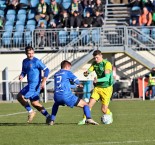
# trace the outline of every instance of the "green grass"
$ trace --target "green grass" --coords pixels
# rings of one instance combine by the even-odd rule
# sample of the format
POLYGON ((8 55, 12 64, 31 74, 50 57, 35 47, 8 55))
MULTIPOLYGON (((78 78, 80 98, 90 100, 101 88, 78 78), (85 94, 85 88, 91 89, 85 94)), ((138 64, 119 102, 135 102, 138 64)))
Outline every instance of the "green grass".
MULTIPOLYGON (((34 123, 28 124, 26 123, 27 117, 27 113, 18 114, 10 116, 2 116, 2 115, 15 113, 20 112, 25 112, 24 108, 17 103, 0 103, 0 145, 116 145, 155 145, 155 101, 111 101, 110 108, 113 113, 114 120, 113 124, 109 125, 105 125, 101 124, 98 126, 88 125, 78 126, 77 123, 82 117, 82 109, 78 108, 71 109, 67 107, 60 107, 57 116, 56 121, 54 126, 47 126, 45 123, 45 119, 38 111, 36 117, 33 122, 34 123)), ((100 123, 100 118, 102 114, 100 110, 100 103, 96 103, 92 111, 92 115, 94 120, 100 123)), ((45 107, 48 108, 52 106, 51 102, 44 104, 45 107)), ((51 113, 51 109, 47 110, 51 113)))

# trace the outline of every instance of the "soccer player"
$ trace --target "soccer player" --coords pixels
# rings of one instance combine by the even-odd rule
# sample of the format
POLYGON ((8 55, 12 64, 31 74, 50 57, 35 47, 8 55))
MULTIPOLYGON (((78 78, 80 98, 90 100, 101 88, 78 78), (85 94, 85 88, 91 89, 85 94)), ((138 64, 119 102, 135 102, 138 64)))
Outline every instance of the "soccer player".
MULTIPOLYGON (((113 122, 112 113, 109 109, 108 107, 109 105, 110 99, 112 95, 113 89, 113 81, 112 66, 110 62, 104 59, 103 58, 102 54, 100 50, 95 50, 93 53, 94 58, 95 60, 90 67, 85 73, 84 71, 84 76, 88 77, 87 76, 92 72, 95 71, 97 75, 97 79, 95 76, 93 83, 94 83, 94 89, 92 93, 91 97, 88 104, 89 104, 89 107, 92 108, 96 102, 97 100, 101 99, 101 103, 102 103, 101 109, 103 113, 103 116, 110 118, 107 124, 109 124, 113 122)), ((79 123, 77 124, 81 125, 85 124, 85 118, 84 116, 83 120, 79 121, 79 123)))
POLYGON ((94 121, 91 117, 90 109, 87 103, 83 100, 74 95, 71 91, 71 88, 75 88, 78 84, 80 88, 81 86, 81 85, 77 77, 70 71, 71 67, 71 63, 69 61, 65 60, 61 62, 61 69, 57 72, 55 73, 54 78, 54 100, 55 102, 52 108, 51 119, 51 123, 50 121, 49 125, 54 125, 54 123, 58 109, 60 105, 67 105, 67 106, 72 108, 75 106, 83 108, 84 113, 86 116, 86 123, 96 125, 98 125, 98 123, 94 121))
POLYGON ((17 100, 21 103, 21 105, 25 107, 29 114, 28 113, 28 118, 27 122, 29 123, 32 122, 33 118, 35 117, 36 113, 30 106, 27 100, 28 98, 30 101, 32 106, 34 107, 43 114, 46 118, 46 123, 49 123, 50 121, 50 116, 46 109, 39 103, 39 100, 40 90, 44 88, 45 83, 49 73, 49 70, 38 58, 34 57, 34 49, 30 46, 29 46, 25 48, 25 52, 27 56, 27 58, 23 60, 22 67, 22 71, 19 77, 20 82, 27 74, 28 85, 23 88, 18 94, 17 96, 17 100), (41 73, 41 71, 44 71, 44 77, 42 78, 41 73), (42 79, 42 81, 41 82, 41 77, 42 79))

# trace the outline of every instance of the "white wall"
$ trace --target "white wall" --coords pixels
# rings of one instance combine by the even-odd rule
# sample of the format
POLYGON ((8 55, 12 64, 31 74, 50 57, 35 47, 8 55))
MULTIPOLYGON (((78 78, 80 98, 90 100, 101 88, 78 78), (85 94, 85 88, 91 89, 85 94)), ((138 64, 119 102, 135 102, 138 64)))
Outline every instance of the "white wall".
MULTIPOLYGON (((0 54, 0 82, 2 79, 2 71, 7 67, 8 67, 8 71, 9 75, 8 73, 9 77, 8 75, 9 78, 7 79, 11 80, 18 76, 20 74, 22 67, 22 62, 24 58, 25 60, 26 56, 25 54, 0 54)), ((38 53, 40 54, 36 53, 35 56, 36 57, 40 59, 47 54, 43 53, 45 54, 38 53)))

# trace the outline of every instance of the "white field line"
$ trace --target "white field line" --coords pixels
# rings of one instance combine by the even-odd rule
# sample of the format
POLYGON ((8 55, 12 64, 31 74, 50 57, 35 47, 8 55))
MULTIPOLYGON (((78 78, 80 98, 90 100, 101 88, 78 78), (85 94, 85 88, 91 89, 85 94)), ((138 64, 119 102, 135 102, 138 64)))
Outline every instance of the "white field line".
MULTIPOLYGON (((0 115, 0 117, 15 116, 16 115, 28 113, 27 111, 23 111, 25 112, 20 112, 8 114, 0 115)), ((49 108, 44 108, 48 110, 49 109, 51 109, 51 107, 47 107, 49 108)), ((36 110, 35 109, 35 111, 36 111, 36 110)))
MULTIPOLYGON (((109 142, 111 141, 107 142, 102 141, 104 142, 99 142, 93 143, 95 142, 91 143, 80 143, 80 144, 81 145, 103 145, 106 144, 104 145, 116 144, 120 144, 118 145, 123 144, 130 144, 143 143, 155 142, 155 140, 138 140, 140 141, 136 140, 138 141, 132 140, 128 140, 130 141, 113 141, 109 142)), ((79 144, 69 144, 70 145, 79 145, 79 144)), ((67 144, 63 144, 63 145, 67 145, 67 144)))

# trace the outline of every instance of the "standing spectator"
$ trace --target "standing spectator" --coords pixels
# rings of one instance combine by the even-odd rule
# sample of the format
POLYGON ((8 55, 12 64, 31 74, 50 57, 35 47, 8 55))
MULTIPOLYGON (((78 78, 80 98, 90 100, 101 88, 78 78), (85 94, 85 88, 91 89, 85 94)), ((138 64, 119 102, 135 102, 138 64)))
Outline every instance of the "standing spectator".
POLYGON ((54 0, 51 0, 48 10, 48 13, 50 18, 49 18, 51 22, 54 18, 54 20, 58 20, 62 11, 62 6, 54 0))
POLYGON ((96 11, 98 11, 100 16, 102 16, 104 19, 104 8, 101 0, 96 0, 95 7, 94 5, 93 12, 95 16, 96 11))
POLYGON ((149 78, 148 83, 148 85, 145 89, 145 95, 146 97, 146 92, 150 90, 152 90, 152 94, 150 98, 150 99, 154 100, 152 99, 155 99, 155 67, 153 67, 148 77, 149 78))
POLYGON ((93 18, 91 16, 89 11, 86 12, 86 17, 84 17, 83 22, 83 27, 86 28, 92 27, 93 18))
POLYGON ((37 29, 38 35, 37 40, 38 42, 37 41, 38 46, 44 47, 45 43, 46 33, 44 22, 41 22, 39 27, 37 29))
POLYGON ((71 2, 70 11, 71 16, 70 20, 71 18, 70 23, 71 29, 73 29, 73 27, 77 27, 77 29, 76 29, 78 32, 79 28, 80 26, 81 28, 82 16, 83 12, 83 8, 81 4, 77 2, 79 1, 77 0, 73 0, 72 4, 71 2))
POLYGON ((93 18, 93 22, 92 26, 95 27, 102 27, 103 23, 103 19, 101 15, 100 17, 100 12, 97 10, 96 9, 94 20, 93 18))
POLYGON ((152 22, 152 15, 145 6, 143 9, 143 12, 142 13, 139 17, 139 25, 142 26, 150 26, 152 22))
POLYGON ((34 57, 34 49, 30 46, 29 46, 25 48, 25 52, 27 56, 27 58, 23 60, 22 67, 22 71, 19 77, 19 79, 21 82, 26 75, 27 75, 28 85, 26 86, 18 93, 17 98, 17 99, 21 104, 28 112, 28 118, 27 122, 29 123, 32 122, 33 118, 35 117, 36 113, 31 107, 28 102, 27 99, 29 99, 33 107, 34 107, 46 117, 46 123, 49 123, 50 121, 50 116, 46 109, 39 103, 39 100, 40 90, 44 88, 49 72, 49 70, 38 58, 34 57), (42 78, 41 73, 41 71, 44 71, 44 77, 42 78), (41 77, 42 79, 41 81, 41 77))
POLYGON ((134 26, 139 26, 139 24, 136 17, 132 17, 131 22, 131 24, 129 25, 134 26))
POLYGON ((45 19, 47 22, 49 19, 49 17, 47 13, 48 7, 48 5, 43 1, 45 0, 40 0, 40 1, 36 8, 36 14, 35 18, 37 22, 41 19, 45 19))

